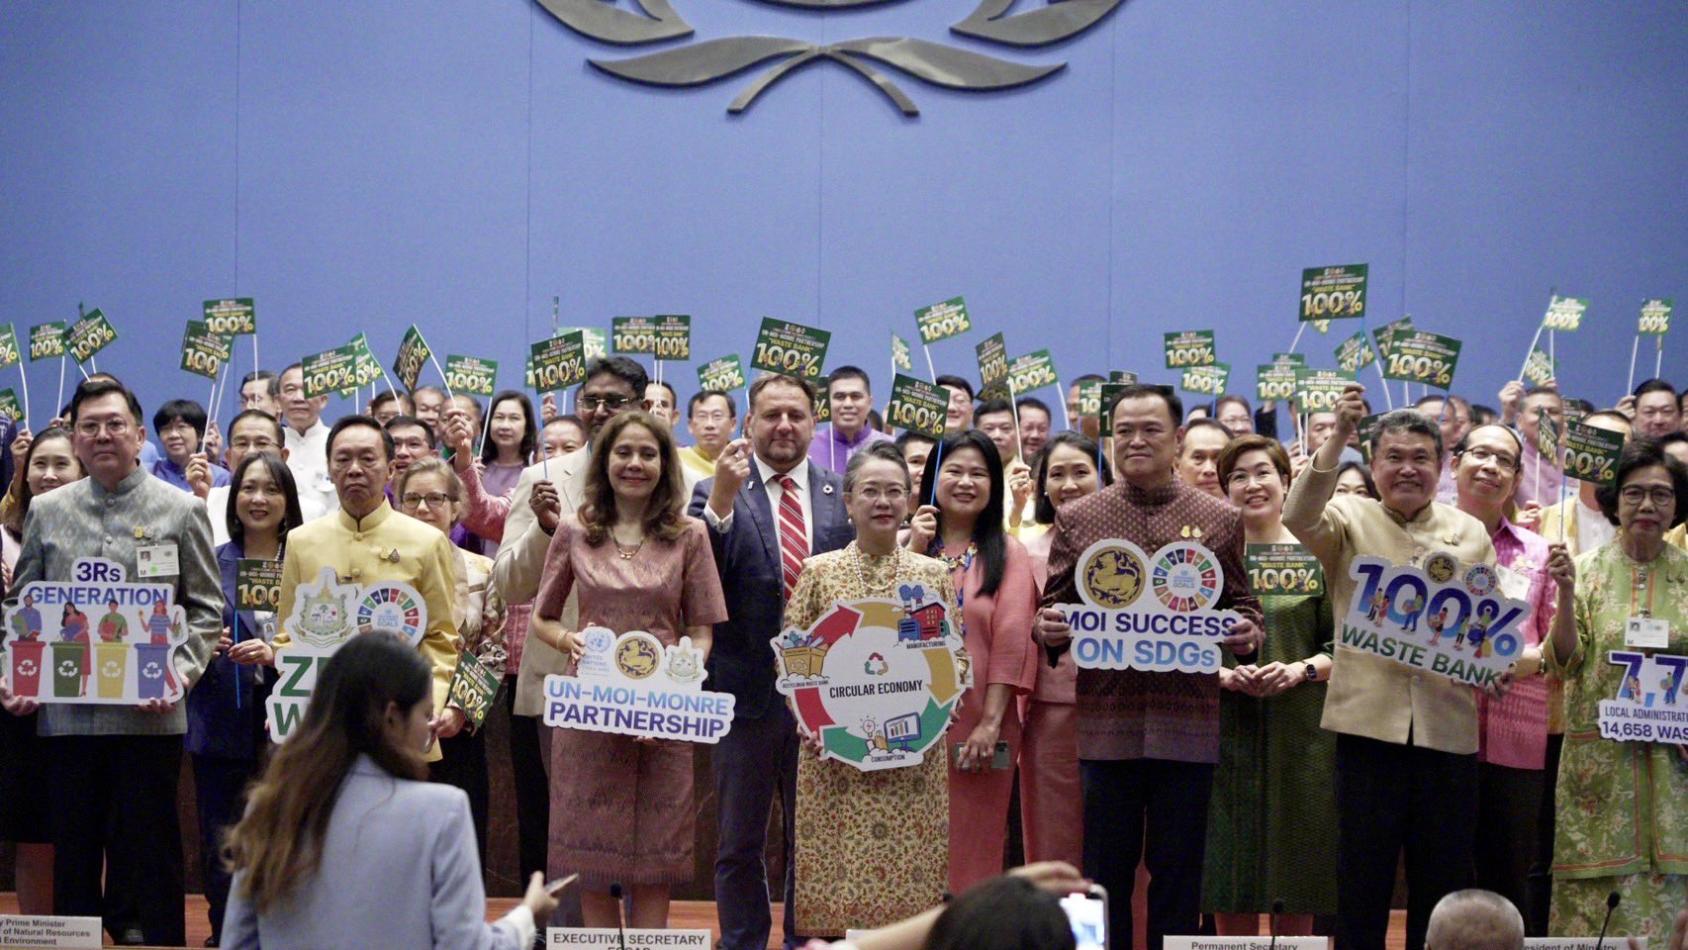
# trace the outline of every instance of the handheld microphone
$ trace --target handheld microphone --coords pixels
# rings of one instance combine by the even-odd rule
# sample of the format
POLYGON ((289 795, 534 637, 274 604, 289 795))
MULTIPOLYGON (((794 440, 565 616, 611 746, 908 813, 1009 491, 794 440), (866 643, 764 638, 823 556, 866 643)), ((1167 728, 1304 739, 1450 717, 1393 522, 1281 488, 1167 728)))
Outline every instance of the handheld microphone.
POLYGON ((1269 924, 1271 933, 1270 950, 1275 950, 1279 927, 1278 919, 1285 909, 1285 901, 1280 898, 1274 900, 1272 904, 1269 924))
POLYGON ((610 884, 609 893, 616 904, 618 939, 618 950, 626 950, 624 918, 623 893, 623 887, 618 881, 610 884))
POLYGON ((1602 950, 1603 942, 1613 913, 1620 903, 1620 894, 1616 891, 1611 891, 1607 899, 1607 910, 1597 942, 1594 950, 1602 950))

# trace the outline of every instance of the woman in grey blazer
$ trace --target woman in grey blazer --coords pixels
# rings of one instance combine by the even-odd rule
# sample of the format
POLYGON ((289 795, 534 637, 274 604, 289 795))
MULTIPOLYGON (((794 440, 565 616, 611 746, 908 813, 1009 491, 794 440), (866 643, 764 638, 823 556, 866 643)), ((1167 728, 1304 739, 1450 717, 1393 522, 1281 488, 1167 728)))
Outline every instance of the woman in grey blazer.
POLYGON ((222 933, 224 947, 307 948, 431 947, 446 950, 523 950, 533 944, 536 926, 557 904, 536 872, 522 904, 494 924, 485 921, 485 897, 467 795, 455 787, 429 783, 423 752, 433 743, 431 672, 427 662, 401 639, 379 632, 352 637, 322 669, 298 734, 283 744, 250 794, 246 815, 228 836, 224 852, 234 875, 222 933))

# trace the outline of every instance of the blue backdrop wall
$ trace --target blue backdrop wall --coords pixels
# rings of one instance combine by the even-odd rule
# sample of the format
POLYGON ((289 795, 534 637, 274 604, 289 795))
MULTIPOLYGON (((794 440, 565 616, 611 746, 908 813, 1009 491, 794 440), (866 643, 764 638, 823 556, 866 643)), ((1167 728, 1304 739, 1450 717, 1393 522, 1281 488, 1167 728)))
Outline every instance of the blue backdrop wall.
MULTIPOLYGON (((147 403, 207 388, 177 368, 181 328, 207 296, 257 297, 263 364, 273 368, 366 330, 387 363, 404 325, 419 322, 436 352, 490 356, 516 385, 526 342, 548 333, 552 294, 561 296, 564 323, 606 325, 613 314, 693 313, 697 356, 748 351, 763 314, 834 329, 829 365, 854 361, 883 376, 892 329, 912 338, 914 307, 964 293, 983 333, 1005 330, 1011 355, 1050 346, 1062 375, 1129 367, 1160 380, 1162 330, 1213 327, 1236 390, 1252 391, 1253 366, 1290 343, 1300 267, 1369 261, 1374 321, 1410 313, 1419 325, 1466 341, 1455 389, 1488 398, 1517 368, 1552 287, 1594 301, 1583 333, 1558 345, 1568 388, 1604 402, 1620 394, 1641 298, 1683 296, 1688 247, 1688 9, 1679 3, 1190 2, 1130 0, 1091 32, 1053 48, 1011 53, 947 33, 977 0, 912 0, 820 15, 753 0, 673 0, 701 40, 753 32, 830 42, 860 36, 917 36, 1030 63, 1069 63, 1042 84, 998 94, 955 93, 892 74, 924 111, 908 120, 858 76, 827 62, 793 73, 740 117, 724 108, 756 72, 687 91, 641 87, 593 71, 586 58, 633 54, 574 34, 531 0, 298 0, 287 3, 8 3, 0 14, 0 316, 18 326, 74 317, 77 301, 104 308, 122 337, 97 362, 137 383, 147 403)), ((973 337, 936 345, 938 368, 973 370, 973 337)), ((56 365, 30 365, 38 419, 51 401, 56 365)), ((1688 342, 1681 329, 1665 350, 1666 371, 1684 382, 1688 342)), ((1329 365, 1337 331, 1302 343, 1317 365, 1329 365)), ((684 395, 696 380, 689 366, 669 366, 684 395)), ((235 371, 251 366, 243 340, 235 371)))

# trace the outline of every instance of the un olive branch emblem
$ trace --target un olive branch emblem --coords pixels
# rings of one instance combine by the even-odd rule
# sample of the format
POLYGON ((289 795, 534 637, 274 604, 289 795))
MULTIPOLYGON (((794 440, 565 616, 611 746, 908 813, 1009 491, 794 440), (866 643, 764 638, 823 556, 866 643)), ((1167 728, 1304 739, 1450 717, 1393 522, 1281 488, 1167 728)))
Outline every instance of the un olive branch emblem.
MULTIPOLYGON (((778 80, 811 63, 830 60, 861 76, 907 116, 919 115, 918 107, 882 67, 889 67, 934 86, 967 91, 1003 90, 1038 82, 1063 69, 1067 63, 1028 65, 944 43, 912 37, 870 37, 819 45, 802 40, 762 35, 748 35, 711 39, 624 59, 588 59, 593 67, 622 79, 654 86, 687 87, 709 84, 771 61, 781 61, 755 78, 729 105, 728 112, 741 113, 778 80)), ((992 44, 1023 49, 1061 42, 1088 31, 1121 4, 1122 0, 1045 0, 1042 6, 1010 14, 1016 0, 980 0, 971 14, 949 27, 952 33, 992 44)), ((629 0, 638 12, 600 0, 536 0, 546 11, 575 32, 602 42, 625 46, 641 46, 692 37, 693 29, 668 0, 629 0)), ((897 0, 762 0, 771 4, 822 11, 883 5, 897 0)))

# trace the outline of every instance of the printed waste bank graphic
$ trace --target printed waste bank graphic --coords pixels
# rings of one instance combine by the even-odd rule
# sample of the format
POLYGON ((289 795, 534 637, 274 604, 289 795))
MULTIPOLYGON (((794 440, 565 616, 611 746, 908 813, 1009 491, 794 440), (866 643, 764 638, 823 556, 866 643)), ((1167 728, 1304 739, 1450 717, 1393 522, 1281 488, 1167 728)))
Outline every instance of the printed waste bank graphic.
POLYGON ((1610 651, 1607 662, 1624 668, 1619 689, 1614 698, 1600 701, 1598 705, 1598 727, 1603 738, 1620 741, 1663 742, 1677 744, 1688 743, 1688 701, 1683 694, 1684 671, 1688 668, 1688 657, 1661 653, 1645 654, 1638 651, 1610 651))
POLYGON ((549 726, 649 738, 714 744, 729 731, 733 716, 735 696, 703 689, 705 655, 685 635, 674 645, 666 646, 653 634, 643 631, 614 632, 599 625, 581 631, 586 645, 574 676, 548 675, 545 680, 544 722, 549 726))
POLYGON ((836 759, 864 771, 913 766, 940 743, 960 695, 973 681, 959 630, 937 592, 918 584, 899 585, 896 598, 867 598, 837 602, 806 630, 789 629, 771 641, 778 666, 777 690, 791 698, 801 725, 821 738, 824 758, 836 759))
POLYGON ((6 669, 12 694, 41 703, 135 705, 148 700, 178 701, 186 691, 172 664, 176 651, 185 647, 188 635, 183 607, 173 604, 173 585, 126 581, 124 567, 108 559, 86 558, 74 562, 71 581, 33 581, 19 591, 16 605, 5 610, 6 669))
POLYGON ((1447 552, 1435 551, 1423 558, 1422 566, 1396 565, 1377 557, 1354 558, 1348 573, 1357 583, 1339 634, 1339 646, 1374 654, 1473 687, 1490 687, 1521 656, 1527 644, 1520 628, 1531 612, 1527 603, 1506 597, 1497 569, 1484 564, 1466 565, 1447 552))
POLYGON ((1234 610, 1214 608, 1224 589, 1224 571, 1213 552, 1194 540, 1170 543, 1149 556, 1137 545, 1125 539, 1104 539, 1089 546, 1075 563, 1076 585, 1083 603, 1058 605, 1072 629, 1074 661, 1080 668, 1164 672, 1213 673, 1221 667, 1221 640, 1241 617, 1234 610))
POLYGON ((292 610, 284 622, 292 643, 276 652, 275 665, 279 676, 266 707, 266 721, 272 741, 282 743, 300 723, 321 670, 333 654, 353 636, 379 630, 398 635, 415 647, 420 644, 428 624, 426 603, 411 585, 389 581, 364 586, 340 583, 332 568, 324 568, 315 583, 301 583, 296 590, 292 610))

